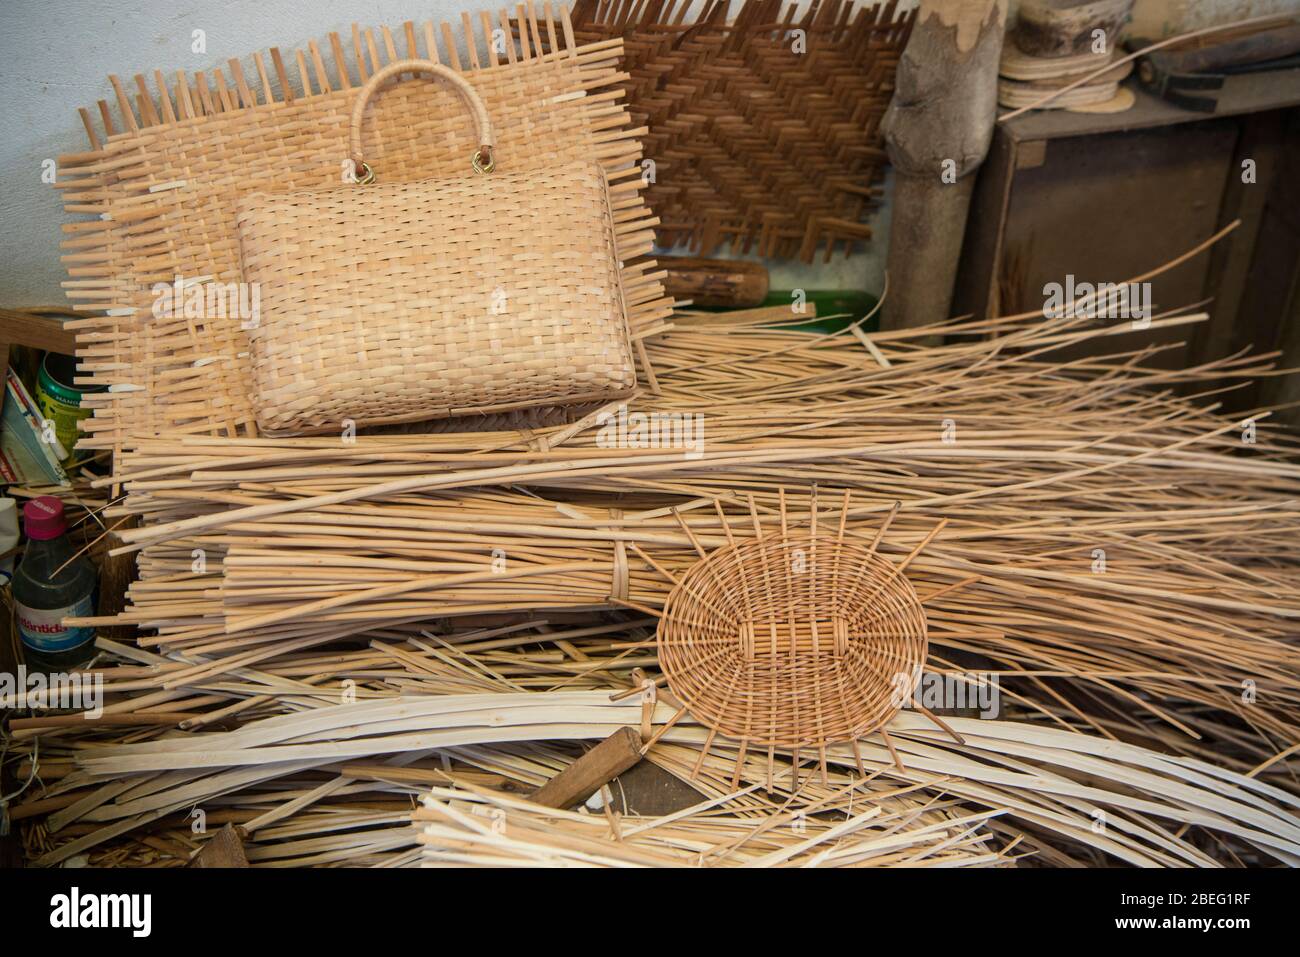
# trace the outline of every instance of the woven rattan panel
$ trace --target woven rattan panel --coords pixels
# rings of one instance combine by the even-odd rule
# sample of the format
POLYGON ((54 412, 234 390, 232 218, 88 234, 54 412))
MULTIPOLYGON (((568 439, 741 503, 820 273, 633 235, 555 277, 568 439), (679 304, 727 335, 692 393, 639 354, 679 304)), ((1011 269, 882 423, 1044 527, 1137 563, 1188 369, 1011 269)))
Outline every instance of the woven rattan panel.
POLYGON ((649 0, 643 3, 608 3, 601 0, 576 0, 572 19, 581 42, 622 36, 627 51, 628 101, 635 122, 647 125, 648 199, 663 222, 658 233, 663 244, 684 243, 704 255, 728 243, 733 250, 812 260, 819 249, 828 260, 837 249, 847 253, 872 234, 865 221, 877 203, 886 158, 880 125, 892 94, 895 71, 916 14, 895 0, 814 0, 809 4, 780 0, 748 0, 733 11, 727 0, 649 0))
MULTIPOLYGON (((95 409, 81 447, 118 449, 130 433, 258 434, 251 407, 248 337, 238 316, 157 314, 159 284, 201 281, 235 283, 240 280, 235 210, 240 197, 253 192, 279 192, 337 186, 347 149, 348 116, 357 86, 387 62, 420 55, 466 72, 486 103, 497 129, 497 168, 506 174, 581 160, 597 161, 609 177, 623 292, 634 340, 662 331, 672 311, 651 253, 655 221, 641 198, 640 141, 621 99, 620 40, 576 45, 565 9, 550 17, 550 4, 461 20, 471 62, 462 64, 450 25, 405 23, 399 31, 353 29, 348 53, 340 36, 330 35, 324 54, 316 43, 290 55, 253 56, 248 71, 238 61, 206 75, 135 76, 134 98, 116 77, 117 111, 101 101, 98 113, 108 132, 103 137, 86 109, 81 112, 95 149, 59 160, 66 209, 95 217, 65 226, 69 295, 82 309, 100 314, 77 322, 85 382, 111 388, 88 401, 95 409)), ((427 82, 408 82, 391 87, 368 110, 364 133, 370 160, 384 171, 384 182, 411 182, 459 173, 471 148, 472 123, 454 93, 427 82)))

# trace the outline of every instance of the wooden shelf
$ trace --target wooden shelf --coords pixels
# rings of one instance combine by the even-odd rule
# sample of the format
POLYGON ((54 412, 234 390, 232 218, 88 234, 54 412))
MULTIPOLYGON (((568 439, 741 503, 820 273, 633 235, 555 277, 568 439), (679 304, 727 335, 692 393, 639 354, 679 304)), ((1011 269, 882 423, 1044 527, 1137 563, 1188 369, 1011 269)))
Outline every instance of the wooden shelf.
POLYGON ((18 310, 0 309, 0 347, 6 357, 10 345, 21 345, 68 355, 75 355, 76 334, 65 326, 65 321, 61 316, 40 314, 18 310))
POLYGON ((1213 114, 1180 108, 1148 92, 1132 76, 1123 84, 1135 93, 1136 101, 1132 108, 1122 113, 1106 114, 1073 113, 1065 110, 1045 110, 1033 111, 997 125, 1013 140, 1020 143, 1152 128, 1300 106, 1300 68, 1229 76, 1220 90, 1208 92, 1216 94, 1217 108, 1213 114))

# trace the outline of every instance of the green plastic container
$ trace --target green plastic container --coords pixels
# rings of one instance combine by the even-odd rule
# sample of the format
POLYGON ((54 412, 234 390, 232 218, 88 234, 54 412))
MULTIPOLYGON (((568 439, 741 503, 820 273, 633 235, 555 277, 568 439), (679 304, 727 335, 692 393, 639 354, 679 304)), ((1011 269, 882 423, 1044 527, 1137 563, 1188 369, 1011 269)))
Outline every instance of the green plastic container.
MULTIPOLYGON (((823 318, 811 320, 807 317, 814 314, 814 309, 808 309, 807 316, 792 313, 789 323, 773 322, 773 326, 794 328, 814 334, 836 334, 869 314, 879 301, 875 295, 864 291, 849 290, 821 289, 817 290, 804 290, 802 294, 805 302, 815 307, 815 315, 823 318), (834 315, 840 318, 826 318, 834 315)), ((794 301, 794 290, 772 290, 760 306, 764 307, 791 305, 794 301)), ((879 329, 878 314, 863 326, 864 331, 871 332, 879 329)), ((727 307, 701 307, 699 311, 722 313, 736 310, 727 307)))
POLYGON ((58 441, 67 453, 64 464, 73 458, 73 451, 79 436, 79 422, 90 415, 91 409, 82 406, 83 396, 88 393, 104 391, 104 387, 82 388, 75 385, 76 361, 73 357, 47 351, 42 362, 38 376, 36 401, 43 417, 51 421, 58 441))
MULTIPOLYGON (((878 298, 871 293, 854 290, 814 290, 804 290, 805 301, 816 306, 816 316, 823 317, 812 322, 804 321, 795 327, 810 333, 828 334, 837 333, 860 320, 876 306, 878 298), (840 318, 825 318, 836 315, 840 318)), ((777 290, 770 292, 763 306, 784 305, 793 303, 793 290, 777 290)), ((879 316, 875 316, 863 327, 866 332, 876 331, 879 327, 879 316)), ((801 317, 793 316, 791 322, 798 322, 801 317)))

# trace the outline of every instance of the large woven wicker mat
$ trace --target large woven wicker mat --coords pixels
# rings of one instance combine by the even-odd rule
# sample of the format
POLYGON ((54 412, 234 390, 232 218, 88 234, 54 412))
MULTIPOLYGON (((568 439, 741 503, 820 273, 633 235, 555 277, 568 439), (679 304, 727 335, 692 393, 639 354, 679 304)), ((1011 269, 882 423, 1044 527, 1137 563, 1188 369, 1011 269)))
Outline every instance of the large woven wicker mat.
MULTIPOLYGON (((206 74, 136 75, 130 85, 110 76, 117 103, 99 102, 97 125, 90 110, 81 111, 93 150, 59 159, 65 209, 90 216, 64 226, 69 298, 94 317, 76 320, 84 383, 111 387, 87 400, 93 407, 80 448, 120 450, 128 435, 175 433, 250 436, 258 434, 249 402, 248 344, 238 315, 191 317, 155 309, 159 284, 202 280, 231 284, 240 280, 234 210, 238 197, 253 191, 285 191, 337 185, 347 148, 347 118, 359 85, 384 64, 404 57, 427 57, 467 73, 486 101, 498 132, 498 168, 513 172, 579 159, 596 159, 609 176, 623 281, 634 342, 666 329, 672 308, 651 253, 655 220, 641 197, 641 129, 633 129, 622 101, 621 39, 578 45, 566 9, 545 4, 461 17, 461 53, 450 24, 405 22, 397 31, 362 29, 287 54, 276 48, 206 74)), ((393 86, 368 112, 365 139, 387 182, 413 181, 460 171, 471 136, 470 119, 451 91, 416 81, 393 86)))
POLYGON ((573 0, 574 31, 582 43, 619 36, 624 40, 628 107, 637 123, 647 125, 646 154, 656 165, 647 198, 662 221, 658 236, 662 245, 686 244, 696 253, 709 256, 717 247, 812 262, 819 251, 827 261, 838 250, 848 255, 872 236, 869 222, 881 195, 886 157, 881 124, 892 95, 896 69, 916 16, 915 5, 892 0, 747 0, 739 5, 723 0, 647 0, 637 3, 573 0))

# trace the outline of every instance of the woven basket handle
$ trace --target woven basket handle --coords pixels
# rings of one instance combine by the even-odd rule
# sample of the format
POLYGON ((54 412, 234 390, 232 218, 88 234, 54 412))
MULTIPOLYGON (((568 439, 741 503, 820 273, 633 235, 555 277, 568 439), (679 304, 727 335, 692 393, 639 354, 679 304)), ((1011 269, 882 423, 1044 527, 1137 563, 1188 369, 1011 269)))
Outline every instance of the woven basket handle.
POLYGON ((377 89, 387 80, 401 73, 427 73, 448 84, 461 96, 471 113, 477 132, 479 148, 472 156, 471 163, 476 172, 490 173, 495 165, 492 153, 494 142, 492 127, 485 105, 473 87, 461 74, 431 60, 419 59, 406 59, 391 63, 377 72, 361 89, 354 103, 351 119, 349 148, 359 184, 373 181, 373 173, 364 161, 361 149, 361 129, 364 112, 377 89))

